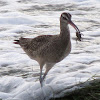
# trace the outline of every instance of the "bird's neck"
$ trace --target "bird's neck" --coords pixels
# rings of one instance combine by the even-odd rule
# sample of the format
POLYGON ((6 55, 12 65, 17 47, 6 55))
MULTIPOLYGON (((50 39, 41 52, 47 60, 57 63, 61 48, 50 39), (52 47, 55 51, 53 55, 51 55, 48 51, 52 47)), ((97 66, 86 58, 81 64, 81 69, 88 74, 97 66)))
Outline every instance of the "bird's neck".
POLYGON ((60 21, 60 35, 62 39, 66 39, 70 41, 70 31, 67 23, 60 21))

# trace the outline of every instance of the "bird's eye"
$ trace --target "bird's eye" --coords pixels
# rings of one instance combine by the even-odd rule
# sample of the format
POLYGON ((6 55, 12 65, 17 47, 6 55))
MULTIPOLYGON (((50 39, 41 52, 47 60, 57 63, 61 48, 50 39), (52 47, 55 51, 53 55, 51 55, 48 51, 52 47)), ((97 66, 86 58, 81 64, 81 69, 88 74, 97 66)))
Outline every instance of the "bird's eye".
POLYGON ((62 18, 66 20, 66 17, 64 17, 62 18))
POLYGON ((66 17, 62 15, 62 17, 65 21, 66 20, 68 19, 66 17))

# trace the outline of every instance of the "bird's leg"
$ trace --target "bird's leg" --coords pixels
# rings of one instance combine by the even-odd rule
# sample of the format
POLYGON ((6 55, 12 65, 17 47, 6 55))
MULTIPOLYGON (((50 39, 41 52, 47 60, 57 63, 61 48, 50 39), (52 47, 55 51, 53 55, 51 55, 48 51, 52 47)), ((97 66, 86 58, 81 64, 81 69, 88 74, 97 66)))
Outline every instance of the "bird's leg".
POLYGON ((40 83, 42 88, 43 84, 43 83, 46 76, 49 70, 48 71, 46 70, 42 78, 42 69, 40 72, 40 83))
POLYGON ((47 63, 46 66, 46 70, 44 74, 42 80, 43 78, 43 82, 45 78, 50 69, 55 65, 51 63, 47 63))
POLYGON ((44 74, 42 80, 43 78, 43 82, 48 72, 47 70, 44 74))
POLYGON ((40 66, 40 78, 39 80, 42 88, 43 85, 42 84, 43 79, 42 76, 42 71, 44 64, 45 63, 41 63, 40 66))
POLYGON ((43 81, 42 74, 42 69, 40 69, 40 79, 39 80, 42 88, 42 79, 43 81))

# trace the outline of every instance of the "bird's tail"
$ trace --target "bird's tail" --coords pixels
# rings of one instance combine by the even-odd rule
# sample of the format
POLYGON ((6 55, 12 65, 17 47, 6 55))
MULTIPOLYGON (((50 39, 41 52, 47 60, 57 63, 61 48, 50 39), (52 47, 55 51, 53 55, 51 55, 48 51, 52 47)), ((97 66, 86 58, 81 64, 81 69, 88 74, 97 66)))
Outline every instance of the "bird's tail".
POLYGON ((22 37, 17 40, 13 40, 15 41, 12 43, 16 44, 20 44, 20 42, 24 39, 26 39, 22 37))
POLYGON ((17 40, 13 40, 15 41, 12 43, 17 44, 18 44, 22 46, 22 45, 26 45, 28 43, 29 39, 28 38, 24 38, 22 37, 17 40))
POLYGON ((15 44, 19 44, 19 40, 14 40, 13 44, 14 43, 15 44))

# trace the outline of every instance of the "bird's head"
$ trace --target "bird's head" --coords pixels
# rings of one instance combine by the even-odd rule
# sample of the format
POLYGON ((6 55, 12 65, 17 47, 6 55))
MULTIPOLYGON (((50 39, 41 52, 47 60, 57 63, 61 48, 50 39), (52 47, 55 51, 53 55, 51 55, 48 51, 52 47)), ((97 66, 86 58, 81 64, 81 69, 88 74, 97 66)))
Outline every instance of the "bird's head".
POLYGON ((72 17, 70 13, 67 13, 65 12, 61 14, 60 20, 65 23, 70 24, 76 31, 76 35, 79 41, 81 41, 81 36, 80 31, 76 25, 72 22, 71 17, 72 17))
POLYGON ((70 13, 64 13, 66 12, 62 13, 60 18, 61 20, 62 21, 66 23, 69 23, 67 22, 71 21, 71 17, 72 17, 70 13))

